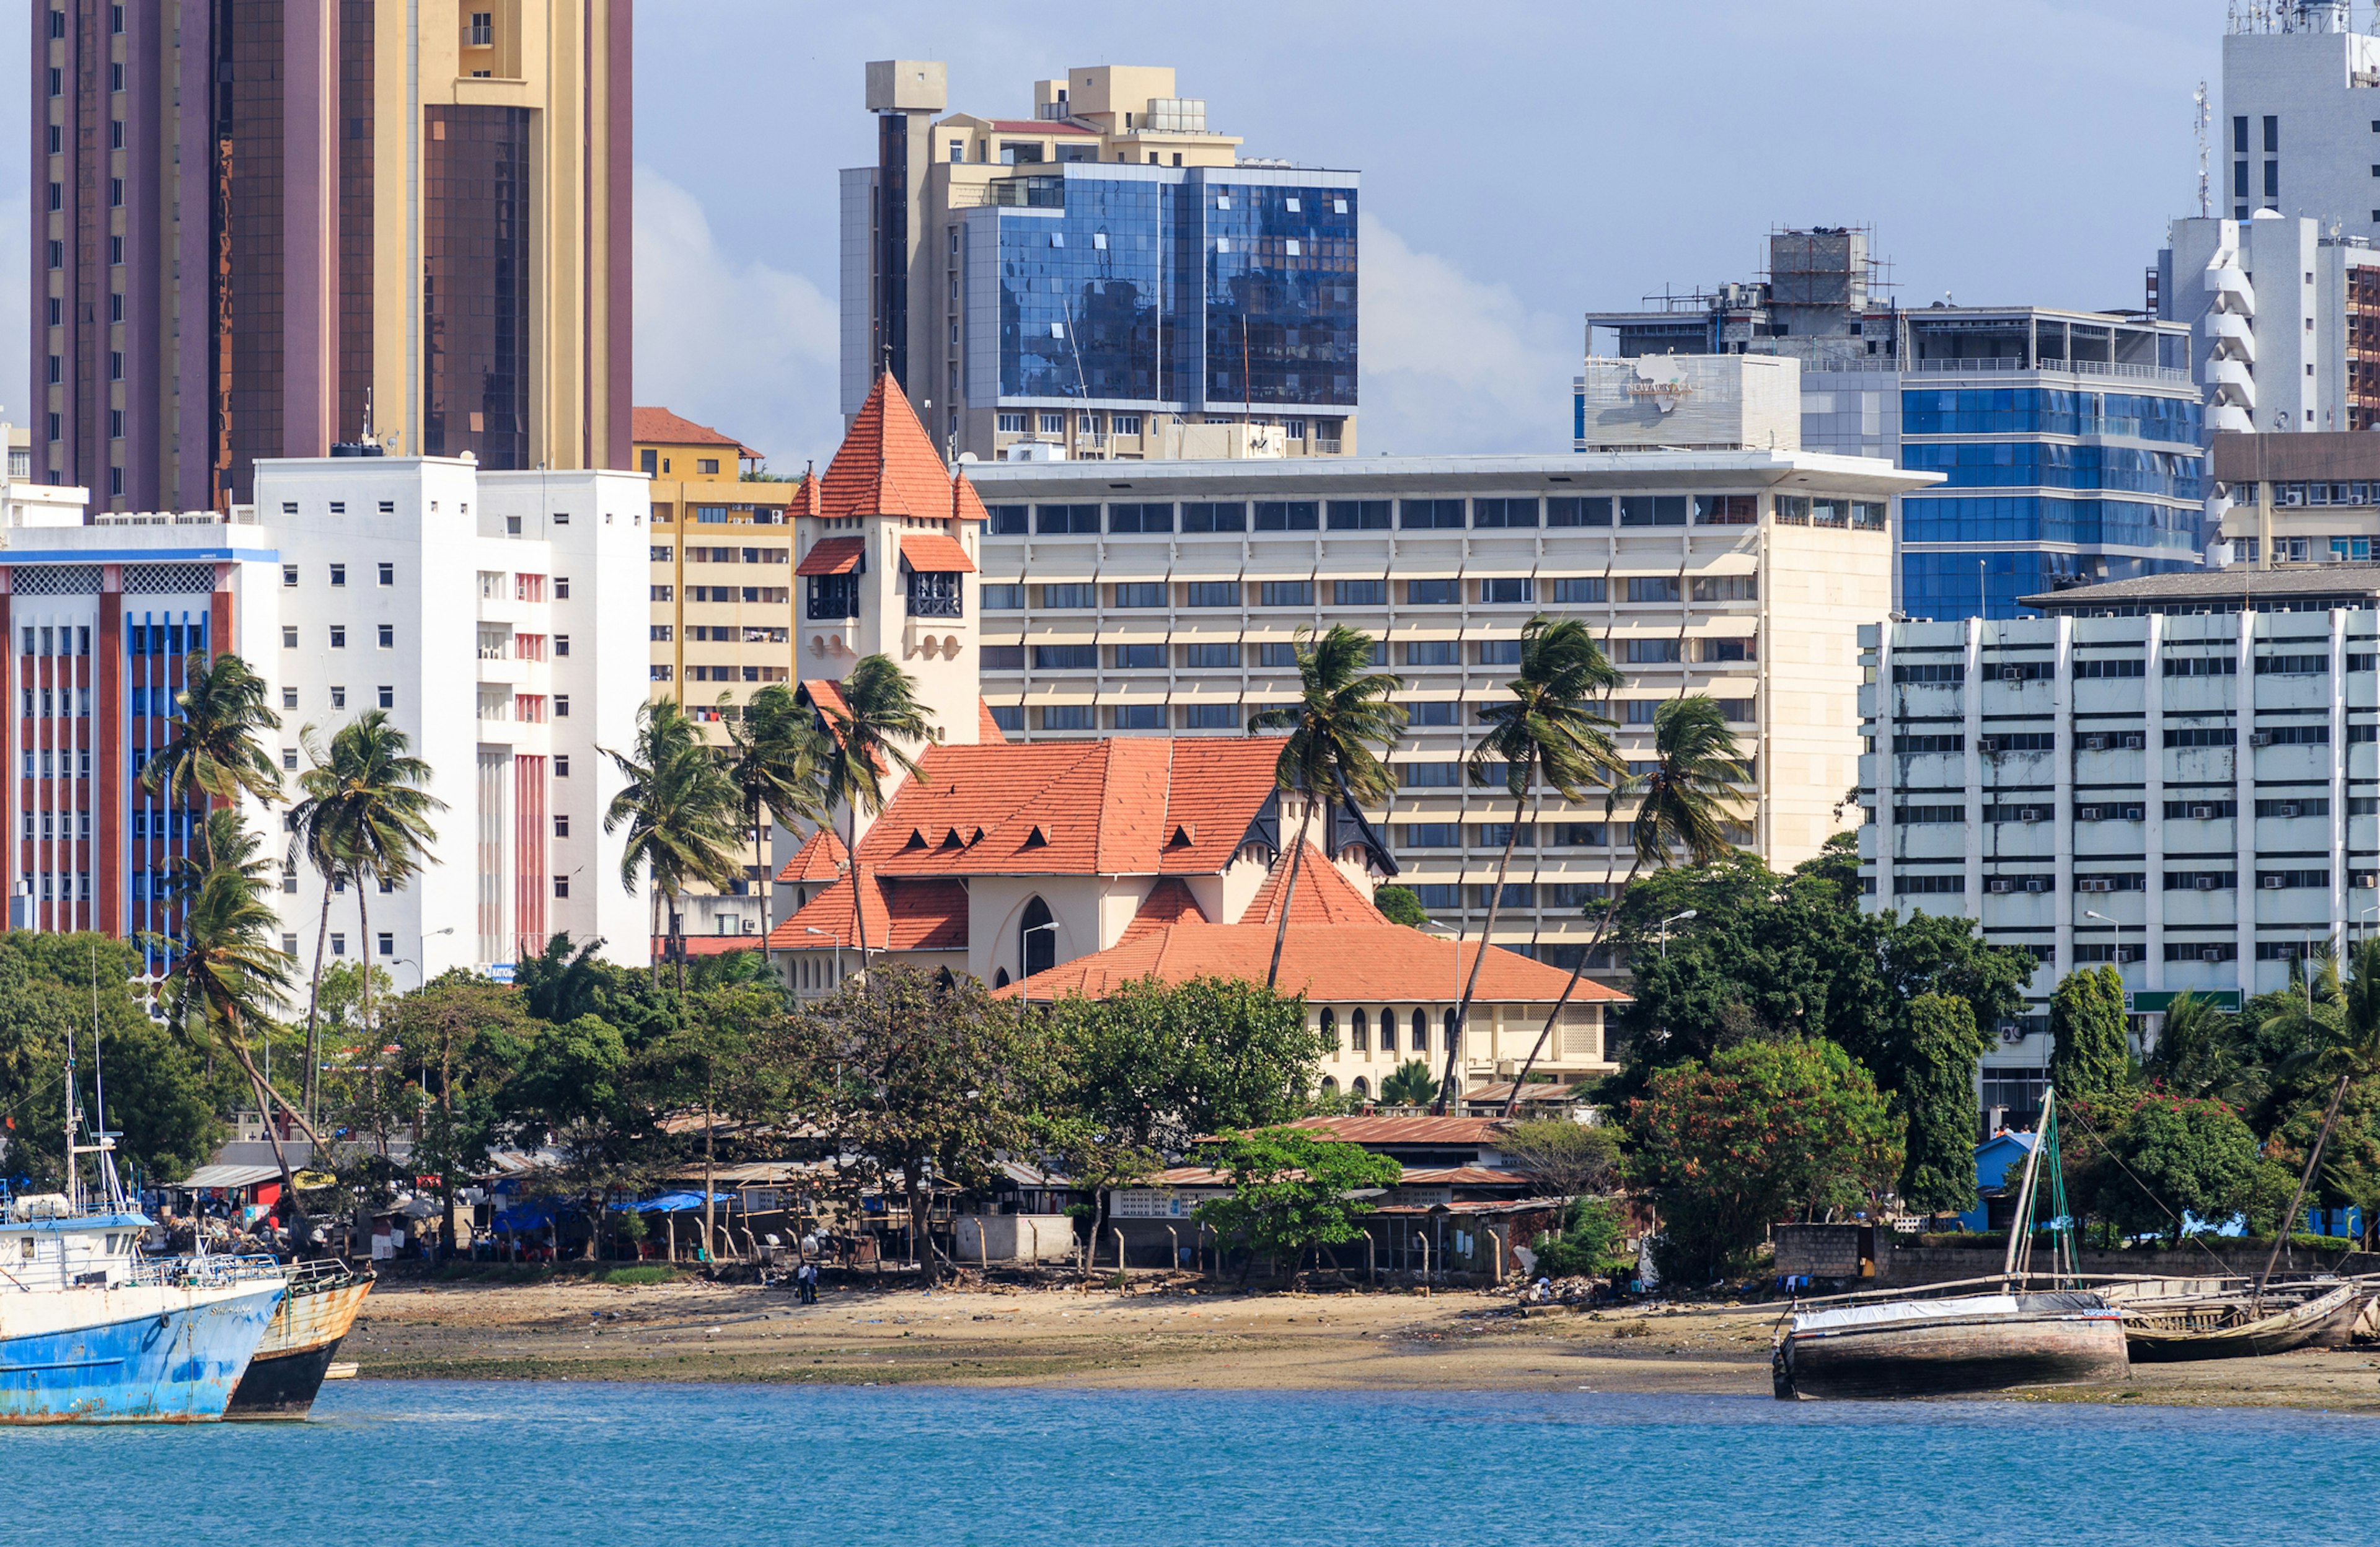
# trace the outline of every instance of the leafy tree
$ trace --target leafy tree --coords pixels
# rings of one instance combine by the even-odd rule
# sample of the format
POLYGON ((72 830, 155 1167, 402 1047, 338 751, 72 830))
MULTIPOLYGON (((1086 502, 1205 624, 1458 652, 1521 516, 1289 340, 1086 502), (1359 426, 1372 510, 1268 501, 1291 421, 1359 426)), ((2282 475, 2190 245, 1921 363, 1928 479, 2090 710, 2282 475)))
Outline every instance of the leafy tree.
POLYGON ((1293 1275, 1303 1274, 1305 1254, 1313 1248, 1354 1241, 1365 1234, 1360 1219, 1371 1211, 1371 1201, 1350 1194, 1396 1186, 1403 1169, 1394 1159, 1371 1153, 1352 1143, 1319 1139, 1299 1129, 1276 1127, 1225 1134, 1201 1151, 1201 1163, 1227 1175, 1232 1194, 1201 1202, 1194 1217, 1222 1238, 1244 1241, 1249 1254, 1242 1283, 1245 1284, 1258 1254, 1291 1257, 1293 1275))
POLYGON ((707 1249, 716 1251, 716 1118, 723 1106, 731 1115, 756 1115, 771 1106, 782 1093, 773 1084, 778 1066, 761 1056, 786 1014, 786 999, 777 983, 744 983, 698 990, 687 997, 681 1027, 649 1048, 641 1060, 649 1078, 657 1081, 657 1092, 670 1106, 698 1105, 702 1115, 702 1153, 704 1175, 703 1231, 707 1249))
POLYGON ((1391 787, 1385 758, 1402 737, 1407 712, 1390 698, 1402 685, 1394 676, 1369 672, 1375 642, 1370 635, 1342 623, 1317 639, 1302 628, 1293 645, 1302 681, 1297 703, 1258 712, 1248 718, 1248 733, 1282 728, 1290 733, 1276 763, 1277 789, 1305 795, 1296 837, 1290 847, 1291 868, 1282 895, 1266 988, 1275 987, 1310 822, 1317 806, 1330 798, 1372 805, 1386 799, 1391 787))
POLYGON ((898 1191, 907 1204, 915 1249, 929 1281, 939 1276, 925 1227, 933 1188, 941 1186, 979 1192, 990 1187, 996 1156, 1031 1153, 1038 1148, 1061 1077, 1049 1039, 1010 1000, 997 999, 974 977, 948 981, 898 965, 878 968, 786 1024, 789 1050, 798 1088, 793 1114, 824 1129, 847 1187, 898 1191))
POLYGON ((456 968, 394 1002, 391 1028, 406 1065, 422 1069, 431 1082, 412 1163, 415 1171, 431 1170, 438 1175, 445 1244, 450 1252, 459 1236, 456 1199, 459 1183, 485 1163, 498 1137, 504 1115, 497 1099, 507 1075, 520 1066, 537 1031, 516 992, 456 968))
POLYGON ((2122 979, 2113 967, 2076 969, 2058 983, 2052 995, 2050 1018, 2053 1045, 2049 1077, 2062 1102, 2113 1112, 2128 1108, 2132 1065, 2128 1043, 2122 979))
MULTIPOLYGON (((586 1014, 565 1022, 542 1025, 498 1099, 505 1109, 550 1137, 565 1155, 564 1175, 578 1197, 588 1200, 590 1218, 595 1217, 607 1187, 625 1171, 627 1141, 638 1125, 630 1081, 630 1052, 619 1029, 596 1015, 586 1014)), ((590 1230, 584 1255, 592 1261, 597 1244, 590 1230)))
POLYGON ((2237 1021, 2208 996, 2191 992, 2177 995, 2166 1012, 2158 1040, 2143 1064, 2152 1081, 2177 1096, 2202 1098, 2237 1097, 2246 1093, 2237 1021))
POLYGON ((1582 1197, 1573 1199, 1564 1211, 1560 1233, 1540 1233, 1533 1246, 1538 1273, 1555 1278, 1595 1275, 1606 1270, 1624 1238, 1629 1222, 1621 1208, 1607 1199, 1582 1197))
MULTIPOLYGON (((281 798, 280 774, 262 743, 261 731, 279 728, 281 721, 267 704, 267 685, 239 655, 225 652, 210 659, 196 652, 184 662, 184 687, 176 693, 168 739, 144 763, 139 779, 142 789, 200 810, 210 803, 234 804, 242 794, 268 806, 281 798)), ((212 833, 200 826, 201 868, 212 869, 212 833)))
POLYGON ((1498 1148, 1537 1179, 1540 1189, 1550 1196, 1568 1197, 1609 1191, 1619 1180, 1622 1157, 1620 1131, 1610 1125, 1583 1125, 1565 1118, 1545 1118, 1518 1123, 1506 1129, 1498 1140, 1498 1148))
POLYGON ((1976 1197, 1974 1150, 1977 1124, 1975 1084, 1977 1066, 1992 1039, 1978 1028, 1969 1001, 1943 993, 1925 993, 1909 1004, 1909 1038, 1897 1104, 1906 1122, 1906 1148, 1899 1191, 1906 1207, 1934 1212, 1961 1212, 1973 1208, 1976 1197))
MULTIPOLYGON (((322 872, 326 889, 340 876, 352 881, 358 908, 362 966, 360 1017, 366 1028, 374 1025, 371 1005, 373 938, 369 919, 369 897, 377 885, 401 888, 426 863, 434 863, 437 834, 429 819, 445 806, 424 788, 432 775, 429 762, 410 752, 410 740, 383 710, 374 708, 333 735, 327 757, 300 776, 304 798, 291 814, 299 846, 333 868, 322 872)), ((310 996, 308 1068, 315 1067, 314 1014, 310 996)), ((317 979, 322 969, 318 937, 317 979)))
POLYGON ((1665 1269, 1682 1277, 1705 1281, 1742 1265, 1773 1223, 1869 1206, 1892 1185, 1902 1166, 1902 1126, 1866 1071, 1837 1045, 1815 1039, 1748 1041, 1715 1054, 1706 1067, 1682 1064, 1656 1073, 1647 1095, 1630 1103, 1631 1181, 1656 1200, 1666 1226, 1665 1269))
POLYGON ((2216 1102, 2154 1094, 2141 1097, 2107 1142, 2120 1166, 2103 1169, 2095 1178, 2092 1211, 2128 1235, 2169 1232, 2177 1245, 2181 1239, 2184 1212, 2214 1224, 2247 1210, 2253 1201, 2262 1162, 2253 1134, 2233 1110, 2216 1102))
MULTIPOLYGON (((791 688, 781 683, 765 686, 753 694, 738 716, 722 716, 729 742, 724 760, 726 774, 737 792, 746 829, 753 844, 754 871, 759 889, 763 942, 772 930, 770 907, 773 886, 761 840, 763 812, 781 829, 793 832, 802 821, 821 827, 829 820, 823 787, 821 747, 814 717, 803 711, 791 688)), ((722 708, 733 695, 722 694, 722 708)))
MULTIPOLYGON (((2335 956, 2325 957, 2323 968, 2327 998, 2336 1009, 2330 1017, 2307 1016, 2293 1029, 2306 1043, 2290 1060, 2291 1070, 2331 1081, 2328 1102, 2291 1200, 2282 1216, 2293 1231, 2305 1194, 2314 1178, 2350 1085, 2380 1077, 2380 936, 2367 936, 2354 947, 2351 969, 2342 982, 2335 956)), ((2273 1252, 2262 1277, 2269 1277, 2287 1233, 2277 1231, 2273 1252)))
POLYGON ((891 793, 885 781, 895 773, 921 783, 927 778, 921 765, 904 744, 923 745, 939 733, 916 696, 916 681, 885 654, 872 654, 856 662, 850 676, 840 686, 840 701, 815 705, 829 736, 820 759, 823 790, 829 810, 840 805, 846 812, 845 853, 851 856, 857 941, 863 973, 869 962, 865 910, 856 905, 856 889, 862 881, 856 859, 858 822, 863 814, 871 819, 880 813, 891 793))
POLYGON ((1376 889, 1373 901, 1376 908, 1392 922, 1418 929, 1429 923, 1428 915, 1411 888, 1398 885, 1384 885, 1376 889))
POLYGON ((1379 1100, 1386 1104, 1414 1106, 1426 1105, 1436 1100, 1439 1092, 1439 1082, 1426 1060, 1415 1058, 1406 1061, 1380 1080, 1379 1100))
MULTIPOLYGON (((1513 853, 1534 790, 1541 783, 1570 802, 1584 800, 1582 786, 1597 783, 1619 788, 1629 777, 1628 766, 1609 735, 1613 722, 1594 706, 1623 683, 1584 621, 1538 614, 1523 627, 1517 675, 1507 686, 1512 701, 1488 704, 1478 712, 1487 728, 1465 761, 1471 784, 1484 788, 1497 774, 1514 800, 1512 821, 1500 859, 1480 938, 1490 941, 1513 853)), ((1464 1025, 1487 953, 1476 950, 1455 1011, 1458 1029, 1464 1025)), ((1524 1064, 1504 1113, 1509 1117, 1517 1108, 1520 1091, 1551 1029, 1550 1018, 1524 1064)), ((1458 1050, 1450 1047, 1450 1078, 1458 1050)))
POLYGON ((1201 978, 1171 987, 1152 981, 1125 983, 1102 1002, 1070 996, 1050 1008, 1051 1036, 1066 1074, 1064 1105, 1135 1149, 1167 1156, 1184 1154, 1197 1137, 1231 1128, 1259 1127, 1287 1122, 1300 1114, 1305 1094, 1316 1082, 1328 1043, 1307 1025, 1305 1002, 1236 979, 1201 978))
MULTIPOLYGON (((630 895, 650 884, 655 935, 662 935, 662 910, 667 907, 666 954, 677 963, 678 986, 683 990, 682 902, 691 883, 699 882, 725 891, 735 880, 737 791, 694 725, 673 700, 662 698, 638 706, 637 741, 631 754, 604 749, 625 782, 605 810, 603 832, 627 829, 619 870, 622 885, 630 895)), ((654 960, 650 974, 657 983, 661 962, 654 960)))
MULTIPOLYGON (((1653 758, 1649 771, 1615 782, 1607 805, 1614 812, 1623 798, 1634 798, 1637 810, 1628 824, 1633 865, 1605 910, 1594 939, 1582 953, 1567 985, 1549 1011, 1535 1045, 1541 1049, 1609 932, 1621 904, 1645 868, 1666 869, 1681 855, 1694 865, 1708 865, 1734 851, 1727 830, 1742 807, 1736 787, 1748 779, 1735 737, 1717 701, 1706 694, 1688 694, 1662 704, 1655 713, 1653 758)), ((1455 1049, 1451 1045, 1448 1065, 1450 1081, 1455 1075, 1455 1049)))

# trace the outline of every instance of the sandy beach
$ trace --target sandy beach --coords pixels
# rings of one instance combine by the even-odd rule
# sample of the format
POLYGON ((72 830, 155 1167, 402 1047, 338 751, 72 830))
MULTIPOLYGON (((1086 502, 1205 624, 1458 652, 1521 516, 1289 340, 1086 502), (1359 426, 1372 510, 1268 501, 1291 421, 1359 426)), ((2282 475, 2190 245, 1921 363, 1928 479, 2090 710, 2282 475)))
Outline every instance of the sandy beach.
MULTIPOLYGON (((486 1378, 1269 1390, 1560 1391, 1767 1395, 1774 1309, 1665 1308, 1595 1312, 1551 1309, 1515 1318, 1509 1298, 1465 1291, 1241 1296, 1226 1292, 1094 1288, 831 1289, 817 1307, 797 1306, 791 1291, 687 1281, 630 1287, 563 1278, 530 1285, 386 1284, 375 1290, 342 1351, 365 1378, 486 1378)), ((2137 1369, 2128 1383, 2013 1394, 2008 1400, 2119 1402, 2201 1407, 2277 1407, 2380 1413, 2380 1347, 2137 1369)))

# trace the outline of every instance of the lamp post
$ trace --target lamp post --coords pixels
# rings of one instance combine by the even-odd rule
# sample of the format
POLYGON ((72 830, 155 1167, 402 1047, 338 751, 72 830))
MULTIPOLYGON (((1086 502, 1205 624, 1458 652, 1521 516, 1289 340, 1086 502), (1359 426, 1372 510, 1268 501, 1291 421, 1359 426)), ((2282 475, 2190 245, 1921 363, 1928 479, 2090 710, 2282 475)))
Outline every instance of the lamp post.
POLYGON ((2368 936, 2369 927, 2362 921, 2380 911, 2380 903, 2360 909, 2357 918, 2357 934, 2359 939, 2368 936))
MULTIPOLYGON (((1029 950, 1027 944, 1032 934, 1047 932, 1054 933, 1058 928, 1057 921, 1053 920, 1045 923, 1022 929, 1020 939, 1020 1001, 1023 1008, 1029 1010, 1029 950)), ((1053 940, 1053 968, 1054 964, 1054 944, 1053 940)))
POLYGON ((1660 950, 1662 957, 1666 959, 1667 929, 1671 923, 1692 920, 1698 917, 1697 909, 1689 908, 1659 920, 1660 950))
MULTIPOLYGON (((2124 926, 2121 922, 2097 911, 2085 909, 2083 917, 2109 924, 2117 935, 2117 964, 2120 977, 2121 932, 2124 926)), ((2139 1051, 2144 1057, 2147 1049, 2148 1037, 2145 1028, 2145 1012, 2143 1012, 2143 1030, 2138 1034, 2139 1051)), ((2145 958, 2147 926, 2143 922, 2143 946, 2142 956, 2145 958)))
POLYGON ((828 937, 832 941, 834 952, 834 966, 835 986, 839 989, 842 978, 840 954, 842 944, 839 931, 831 932, 813 926, 804 926, 805 932, 828 937))
POLYGON ((418 958, 414 963, 421 979, 421 986, 426 987, 427 976, 427 954, 426 944, 428 939, 454 935, 456 932, 455 926, 448 926, 443 928, 420 933, 417 937, 418 958))

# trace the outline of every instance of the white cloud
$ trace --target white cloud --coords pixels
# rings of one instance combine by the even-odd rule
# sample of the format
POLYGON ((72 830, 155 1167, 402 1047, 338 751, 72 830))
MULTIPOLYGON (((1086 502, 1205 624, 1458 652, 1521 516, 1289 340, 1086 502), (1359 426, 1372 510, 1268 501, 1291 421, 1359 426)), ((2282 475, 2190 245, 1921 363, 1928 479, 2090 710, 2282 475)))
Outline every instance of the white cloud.
POLYGON ((691 194, 646 166, 635 170, 634 293, 635 399, 638 404, 665 407, 771 454, 772 470, 794 471, 809 457, 823 460, 842 436, 837 391, 838 323, 835 298, 807 278, 756 260, 744 262, 720 250, 702 208, 691 194))
POLYGON ((1411 455, 1568 450, 1571 439, 1571 382, 1577 370, 1579 329, 1528 311, 1510 287, 1475 281, 1436 254, 1415 251, 1384 224, 1367 215, 1361 222, 1360 447, 1364 452, 1411 455))

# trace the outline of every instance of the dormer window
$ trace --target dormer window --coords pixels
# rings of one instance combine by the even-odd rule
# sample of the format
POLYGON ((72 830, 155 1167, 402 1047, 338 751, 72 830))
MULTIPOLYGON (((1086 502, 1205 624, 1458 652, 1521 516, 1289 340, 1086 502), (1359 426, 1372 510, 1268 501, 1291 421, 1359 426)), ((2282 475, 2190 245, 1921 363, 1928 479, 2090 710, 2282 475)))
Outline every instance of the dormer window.
POLYGON ((813 576, 808 579, 808 617, 814 620, 832 620, 858 617, 860 614, 857 575, 846 573, 838 575, 813 576))
POLYGON ((907 612, 910 616, 956 618, 963 616, 962 576, 954 572, 913 572, 908 575, 907 612))

